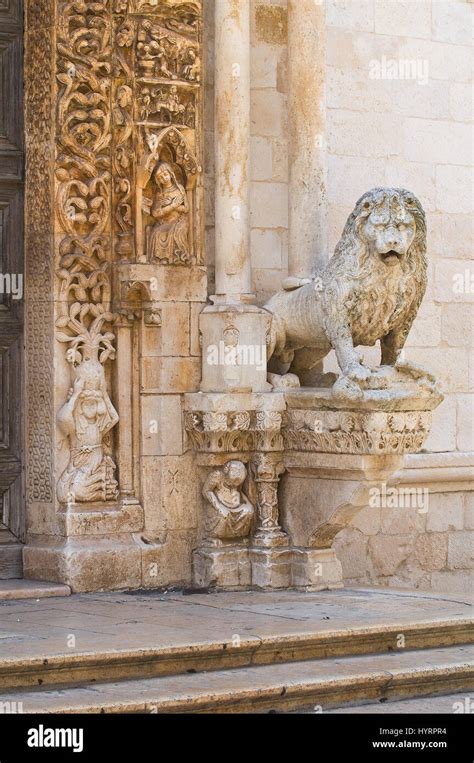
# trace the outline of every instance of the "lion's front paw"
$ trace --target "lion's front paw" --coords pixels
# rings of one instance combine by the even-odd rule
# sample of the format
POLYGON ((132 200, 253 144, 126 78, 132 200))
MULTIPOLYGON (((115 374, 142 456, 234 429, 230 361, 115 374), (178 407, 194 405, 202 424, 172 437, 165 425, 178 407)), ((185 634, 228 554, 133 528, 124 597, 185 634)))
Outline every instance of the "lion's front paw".
POLYGON ((368 380, 371 375, 371 370, 360 363, 354 363, 349 366, 344 375, 353 381, 358 382, 363 382, 368 380))

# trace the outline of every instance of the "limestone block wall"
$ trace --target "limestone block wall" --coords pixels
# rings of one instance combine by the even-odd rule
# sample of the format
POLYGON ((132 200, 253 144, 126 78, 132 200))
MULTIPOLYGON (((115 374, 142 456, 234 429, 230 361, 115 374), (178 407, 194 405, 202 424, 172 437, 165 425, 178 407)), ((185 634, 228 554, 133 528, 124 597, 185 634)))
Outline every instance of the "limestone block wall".
MULTIPOLYGON (((474 8, 470 0, 326 0, 327 40, 327 134, 321 137, 328 152, 328 205, 329 251, 331 255, 353 205, 363 192, 377 185, 406 186, 415 192, 426 210, 428 227, 429 289, 408 341, 405 356, 429 367, 440 380, 446 399, 435 413, 432 433, 417 466, 430 462, 429 478, 417 486, 428 490, 429 500, 427 514, 413 509, 367 507, 336 542, 347 583, 403 586, 444 591, 467 591, 471 581, 473 483, 465 478, 473 464, 474 370, 472 349, 474 274, 472 266, 472 94, 470 33, 474 8)), ((253 0, 252 11, 251 85, 252 89, 252 227, 251 236, 253 281, 260 305, 277 289, 288 272, 288 180, 287 39, 287 0, 253 0)), ((213 245, 212 192, 213 182, 212 65, 206 69, 205 112, 206 146, 205 164, 207 261, 212 274, 213 245)), ((206 4, 205 34, 208 62, 212 61, 213 1, 206 4)), ((379 348, 363 350, 368 360, 379 361, 379 348)), ((333 356, 325 362, 326 370, 336 369, 333 356)))
MULTIPOLYGON (((474 388, 472 341, 473 318, 472 219, 472 94, 470 33, 474 8, 468 0, 397 2, 327 0, 328 47, 328 193, 331 249, 337 241, 345 220, 359 194, 374 185, 400 185, 417 193, 427 213, 429 268, 429 289, 408 340, 405 357, 428 366, 438 377, 447 398, 434 415, 433 428, 425 450, 439 454, 436 467, 447 474, 453 462, 449 452, 473 452, 474 388)), ((353 583, 373 582, 377 584, 411 586, 448 592, 470 590, 473 546, 472 519, 472 485, 454 482, 445 493, 442 485, 425 482, 429 500, 426 514, 411 508, 367 508, 338 539, 337 546, 346 577, 353 583)))
POLYGON ((473 299, 471 283, 456 293, 454 276, 459 273, 463 278, 472 254, 472 97, 470 32, 474 8, 467 0, 418 0, 414 2, 346 2, 331 0, 327 3, 328 41, 328 89, 329 213, 332 249, 356 198, 371 185, 400 185, 408 187, 418 195, 427 213, 428 251, 430 260, 429 289, 408 341, 406 356, 429 366, 439 379, 446 394, 446 400, 436 414, 427 449, 435 451, 472 450, 473 370, 469 368, 469 349, 472 345, 472 313, 468 305, 473 299), (377 63, 410 62, 418 73, 417 78, 389 79, 390 70, 375 79, 377 63))

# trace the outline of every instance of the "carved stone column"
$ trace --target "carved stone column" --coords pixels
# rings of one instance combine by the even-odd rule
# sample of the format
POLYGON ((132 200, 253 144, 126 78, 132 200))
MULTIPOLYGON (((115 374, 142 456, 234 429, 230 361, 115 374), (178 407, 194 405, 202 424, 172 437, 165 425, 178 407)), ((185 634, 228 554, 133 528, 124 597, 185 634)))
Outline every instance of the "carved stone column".
MULTIPOLYGON (((123 469, 125 490, 120 490, 116 456, 118 407, 128 420, 123 399, 118 403, 112 381, 116 371, 117 337, 113 311, 113 225, 112 208, 114 172, 112 59, 115 3, 71 3, 67 0, 28 0, 26 7, 26 129, 28 150, 27 173, 26 252, 28 281, 26 341, 31 352, 27 380, 30 402, 26 457, 30 483, 24 568, 25 576, 68 583, 76 591, 139 586, 141 581, 141 552, 133 536, 143 528, 143 512, 139 503, 122 500, 131 487, 127 468, 123 469), (38 421, 48 439, 43 444, 37 435, 38 421), (45 479, 38 479, 38 466, 45 471, 45 479)), ((123 91, 120 101, 130 106, 130 92, 123 91)))
POLYGON ((329 260, 327 248, 327 206, 326 159, 327 153, 325 85, 326 79, 326 34, 325 3, 317 0, 288 0, 288 54, 289 98, 288 106, 290 135, 289 148, 290 181, 289 192, 289 275, 303 278, 311 275, 329 260))
POLYGON ((249 253, 249 185, 250 181, 249 164, 250 129, 250 0, 218 0, 215 4, 215 167, 216 189, 215 209, 216 251, 216 294, 223 303, 232 303, 251 298, 251 271, 249 253))
POLYGON ((211 298, 215 305, 205 309, 201 315, 200 326, 202 336, 203 366, 201 388, 202 392, 259 392, 268 390, 266 375, 266 351, 269 321, 268 313, 252 305, 253 299, 251 281, 249 207, 250 107, 250 0, 219 0, 215 4, 215 177, 216 295, 211 298), (246 354, 244 358, 237 351, 233 361, 230 353, 225 351, 231 341, 246 354))
MULTIPOLYGON (((217 468, 237 460, 247 466, 247 478, 243 490, 254 510, 254 519, 251 527, 246 526, 243 537, 231 539, 227 536, 210 542, 204 528, 200 534, 201 538, 194 554, 194 581, 200 586, 216 586, 226 588, 235 588, 253 586, 262 588, 287 587, 290 581, 288 538, 279 523, 277 490, 282 468, 282 426, 284 406, 284 397, 278 393, 230 395, 218 394, 198 395, 186 395, 186 428, 197 456, 198 464, 204 469, 217 468)), ((207 485, 209 478, 207 473, 202 482, 207 485)), ((203 517, 208 509, 203 506, 203 517)))
POLYGON ((132 336, 133 328, 133 322, 128 315, 120 315, 115 324, 117 339, 117 371, 116 398, 119 417, 117 437, 117 463, 119 474, 120 493, 127 502, 134 498, 133 440, 133 408, 132 383, 119 383, 119 379, 124 380, 133 378, 132 366, 133 362, 132 336))
POLYGON ((252 463, 255 485, 258 516, 257 528, 253 536, 250 557, 252 569, 252 584, 259 588, 285 588, 290 586, 292 553, 289 547, 289 537, 282 529, 279 522, 278 489, 281 476, 285 469, 282 452, 256 452, 252 458, 252 463))

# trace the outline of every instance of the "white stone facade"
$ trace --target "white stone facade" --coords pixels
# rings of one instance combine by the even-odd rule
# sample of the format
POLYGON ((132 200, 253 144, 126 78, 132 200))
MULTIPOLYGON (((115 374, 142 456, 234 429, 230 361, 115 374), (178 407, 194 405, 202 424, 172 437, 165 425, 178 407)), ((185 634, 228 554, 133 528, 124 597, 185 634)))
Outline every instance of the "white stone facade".
MULTIPOLYGON (((406 345, 405 358, 418 361, 435 372, 446 398, 433 416, 432 430, 422 454, 411 456, 403 480, 408 486, 413 469, 428 469, 424 486, 429 492, 429 508, 426 514, 410 508, 366 508, 335 541, 346 582, 422 588, 449 592, 467 591, 472 583, 472 500, 474 481, 473 299, 474 295, 472 204, 473 179, 471 33, 474 6, 467 0, 326 0, 326 133, 320 137, 327 154, 328 257, 333 253, 345 221, 356 199, 370 187, 391 185, 409 188, 420 198, 427 215, 429 271, 428 291, 406 345)), ((279 288, 288 271, 288 124, 288 3, 284 0, 269 2, 254 0, 251 5, 251 181, 251 254, 254 286, 260 305, 279 288)), ((212 67, 208 67, 206 127, 207 242, 207 255, 212 263, 213 222, 212 209, 212 67)), ((212 60, 212 24, 207 24, 208 60, 212 60)), ((364 356, 378 363, 378 348, 367 349, 364 356)), ((325 361, 325 370, 337 370, 334 358, 325 361)), ((212 18, 211 1, 206 11, 212 18)))

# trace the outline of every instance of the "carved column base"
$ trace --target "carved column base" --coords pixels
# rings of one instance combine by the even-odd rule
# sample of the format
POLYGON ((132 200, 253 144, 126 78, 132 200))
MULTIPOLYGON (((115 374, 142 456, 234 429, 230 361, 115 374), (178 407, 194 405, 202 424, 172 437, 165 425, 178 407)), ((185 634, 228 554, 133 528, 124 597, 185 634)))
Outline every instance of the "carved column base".
POLYGON ((287 534, 279 527, 258 530, 257 531, 252 539, 252 546, 259 548, 270 548, 284 547, 289 545, 289 539, 287 534))
POLYGON ((224 588, 229 590, 243 588, 248 588, 251 584, 251 571, 248 546, 240 545, 239 546, 203 547, 193 551, 193 580, 195 585, 200 588, 224 588))
POLYGON ((291 579, 292 551, 289 547, 283 548, 264 548, 252 547, 250 550, 250 558, 252 574, 252 587, 260 589, 285 589, 289 588, 291 579))
POLYGON ((291 582, 292 588, 308 591, 319 591, 343 588, 343 573, 341 564, 336 555, 334 549, 314 549, 294 548, 293 553, 293 558, 291 582))

